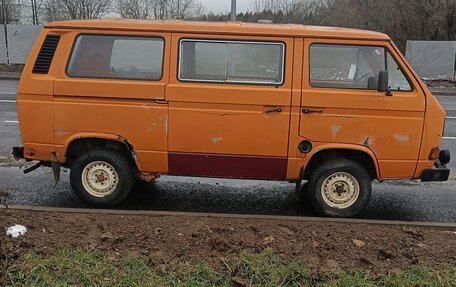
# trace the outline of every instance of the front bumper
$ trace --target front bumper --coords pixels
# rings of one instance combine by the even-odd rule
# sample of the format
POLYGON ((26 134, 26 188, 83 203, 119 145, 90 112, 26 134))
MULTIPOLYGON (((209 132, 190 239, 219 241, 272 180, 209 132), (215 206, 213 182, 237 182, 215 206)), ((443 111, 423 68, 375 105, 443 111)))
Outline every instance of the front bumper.
POLYGON ((439 160, 435 163, 435 167, 432 169, 428 169, 424 170, 421 176, 421 181, 424 182, 439 182, 448 181, 449 179, 450 173, 450 169, 449 169, 445 166, 450 162, 451 158, 450 152, 448 150, 444 150, 440 152, 439 160))
POLYGON ((428 169, 424 170, 421 176, 421 181, 424 182, 440 182, 447 181, 449 180, 450 170, 443 165, 439 167, 436 166, 434 169, 428 169))

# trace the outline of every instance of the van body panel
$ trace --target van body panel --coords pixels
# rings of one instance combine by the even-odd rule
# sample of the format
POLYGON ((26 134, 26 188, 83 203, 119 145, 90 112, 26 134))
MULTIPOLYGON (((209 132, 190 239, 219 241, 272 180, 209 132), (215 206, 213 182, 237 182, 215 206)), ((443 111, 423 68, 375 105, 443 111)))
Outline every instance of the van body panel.
MULTIPOLYGON (((33 74, 32 72, 35 62, 45 38, 50 30, 44 29, 38 36, 29 54, 28 59, 24 67, 20 82, 19 82, 17 94, 17 109, 22 140, 24 145, 24 158, 31 160, 51 161, 51 153, 55 151, 53 133, 53 83, 58 71, 59 61, 54 61, 47 74, 33 74)), ((56 54, 62 54, 62 49, 57 49, 56 54)))
MULTIPOLYGON (((168 116, 168 106, 159 101, 165 99, 165 87, 169 78, 169 69, 163 68, 162 79, 157 81, 114 79, 106 79, 71 77, 67 75, 67 66, 66 62, 59 71, 59 77, 55 80, 54 97, 54 129, 55 145, 68 146, 70 138, 80 137, 79 132, 90 133, 95 138, 104 138, 103 133, 108 133, 125 140, 134 148, 137 158, 138 167, 142 173, 167 173, 167 160, 168 140, 167 136, 168 116)), ((171 38, 169 34, 151 33, 133 33, 132 36, 163 38, 165 45, 163 58, 164 63, 168 63, 170 59, 170 45, 171 38)), ((93 31, 81 30, 73 32, 71 37, 66 38, 72 45, 77 35, 97 35, 124 36, 125 34, 114 33, 105 31, 93 31)), ((67 53, 66 59, 71 58, 71 53, 67 53)))
POLYGON ((442 139, 444 131, 446 112, 436 98, 426 88, 427 98, 427 110, 425 118, 424 130, 423 135, 423 140, 420 151, 418 165, 415 174, 414 178, 420 178, 422 173, 426 169, 431 169, 434 165, 434 160, 429 158, 432 149, 439 148, 442 143, 442 139))
POLYGON ((212 154, 190 153, 184 153, 170 152, 169 157, 170 175, 178 175, 204 177, 226 178, 249 179, 282 180, 286 179, 287 163, 287 157, 281 157, 250 156, 240 155, 212 154), (188 165, 190 161, 192 164, 188 165))
MULTIPOLYGON (((421 146, 425 111, 425 96, 412 74, 407 74, 414 89, 410 92, 393 92, 393 96, 385 96, 385 93, 372 90, 312 87, 309 80, 310 76, 309 65, 305 66, 302 102, 303 113, 301 118, 300 135, 312 141, 332 143, 340 143, 364 146, 370 149, 377 156, 381 179, 396 178, 413 178, 416 170, 418 157, 421 146), (305 109, 311 111, 306 113, 305 109)), ((396 58, 400 65, 403 65, 402 60, 397 58, 395 50, 385 41, 358 41, 354 43, 350 41, 325 39, 305 39, 306 50, 304 58, 305 64, 310 62, 310 48, 313 44, 358 45, 385 47, 396 58)))
POLYGON ((51 145, 54 143, 53 136, 53 117, 52 119, 53 112, 52 105, 53 99, 51 95, 40 95, 18 94, 17 102, 18 106, 18 115, 21 119, 20 124, 21 132, 23 129, 22 138, 23 142, 29 144, 44 144, 51 145), (40 124, 40 128, 37 128, 36 124, 40 124))
POLYGON ((415 173, 414 178, 420 178, 424 170, 434 168, 435 164, 435 160, 429 158, 432 149, 441 147, 442 142, 442 138, 444 135, 444 128, 446 115, 446 111, 433 94, 429 90, 426 84, 421 80, 419 76, 396 45, 392 42, 389 43, 396 52, 397 57, 402 59, 402 62, 405 67, 408 74, 412 75, 414 82, 415 80, 416 87, 420 87, 424 94, 426 99, 426 111, 423 128, 423 137, 417 167, 415 173))
MULTIPOLYGON (((169 165, 170 173, 175 175, 214 176, 226 175, 229 170, 233 174, 229 177, 239 178, 286 179, 289 133, 292 78, 287 74, 292 75, 293 71, 293 39, 259 38, 254 41, 284 43, 286 47, 285 60, 284 82, 281 86, 248 84, 189 82, 183 82, 172 76, 166 91, 166 99, 169 103, 169 165), (263 169, 259 167, 257 171, 248 168, 259 164, 270 171, 261 175, 257 172, 263 169), (199 163, 194 165, 182 164, 190 158, 199 163), (267 112, 279 108, 281 112, 267 112)), ((187 34, 173 34, 173 55, 179 55, 179 42, 183 39, 202 40, 223 39, 235 41, 251 41, 253 39, 239 36, 224 37, 220 35, 206 35, 202 39, 201 35, 187 34)), ((171 74, 178 75, 179 58, 173 58, 171 62, 171 74)))
POLYGON ((302 58, 304 53, 304 38, 295 38, 294 43, 293 72, 291 105, 290 126, 289 138, 288 155, 287 179, 291 180, 300 179, 300 171, 302 166, 298 165, 298 160, 307 156, 300 152, 298 148, 297 148, 301 140, 299 136, 299 130, 301 111, 301 100, 303 64, 302 58))

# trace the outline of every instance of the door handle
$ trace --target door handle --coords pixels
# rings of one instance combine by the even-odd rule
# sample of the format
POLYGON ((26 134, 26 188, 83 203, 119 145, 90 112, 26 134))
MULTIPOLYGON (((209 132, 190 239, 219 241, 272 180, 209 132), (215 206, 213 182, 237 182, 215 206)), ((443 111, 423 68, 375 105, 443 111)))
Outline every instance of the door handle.
POLYGON ((163 99, 155 99, 155 102, 158 104, 168 104, 168 101, 163 99))
POLYGON ((275 107, 271 108, 268 108, 263 111, 266 113, 279 113, 283 112, 283 108, 281 107, 275 107))
POLYGON ((301 111, 306 114, 322 113, 323 113, 323 110, 321 109, 309 109, 305 108, 301 111))

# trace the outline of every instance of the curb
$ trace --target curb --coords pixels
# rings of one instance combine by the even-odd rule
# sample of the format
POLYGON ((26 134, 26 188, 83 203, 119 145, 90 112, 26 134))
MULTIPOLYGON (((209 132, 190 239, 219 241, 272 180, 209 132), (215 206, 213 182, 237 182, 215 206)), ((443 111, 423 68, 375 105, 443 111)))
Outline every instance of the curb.
POLYGON ((20 80, 20 76, 12 76, 0 75, 0 80, 15 80, 19 81, 20 80))
POLYGON ((293 221, 313 223, 317 223, 356 224, 392 226, 427 227, 441 229, 452 229, 456 230, 456 223, 415 222, 401 221, 376 220, 356 219, 325 218, 317 217, 282 216, 266 215, 231 214, 203 213, 180 212, 160 211, 134 210, 91 209, 83 208, 65 208, 45 207, 23 206, 11 206, 7 207, 0 207, 0 210, 25 211, 36 212, 66 213, 81 214, 97 214, 114 215, 163 217, 171 217, 169 216, 179 217, 215 218, 265 220, 272 220, 293 221))
POLYGON ((448 92, 432 92, 431 90, 431 93, 435 96, 456 96, 456 90, 454 93, 448 92))
POLYGON ((456 88, 445 89, 441 90, 438 87, 437 89, 429 88, 429 91, 434 95, 451 96, 456 96, 456 88))

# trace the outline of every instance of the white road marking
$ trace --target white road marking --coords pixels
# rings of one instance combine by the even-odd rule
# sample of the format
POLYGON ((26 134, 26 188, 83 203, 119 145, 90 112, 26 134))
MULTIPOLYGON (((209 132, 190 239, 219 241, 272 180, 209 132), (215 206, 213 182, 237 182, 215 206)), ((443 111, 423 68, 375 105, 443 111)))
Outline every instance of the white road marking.
POLYGON ((19 123, 19 121, 5 120, 4 123, 19 123))
POLYGON ((18 101, 12 100, 0 100, 0 103, 15 103, 18 101))
POLYGON ((443 137, 443 139, 450 140, 456 140, 456 137, 443 137))
POLYGON ((16 92, 0 92, 0 94, 5 95, 16 95, 16 92))
POLYGON ((456 117, 446 117, 446 119, 456 119, 456 117))

